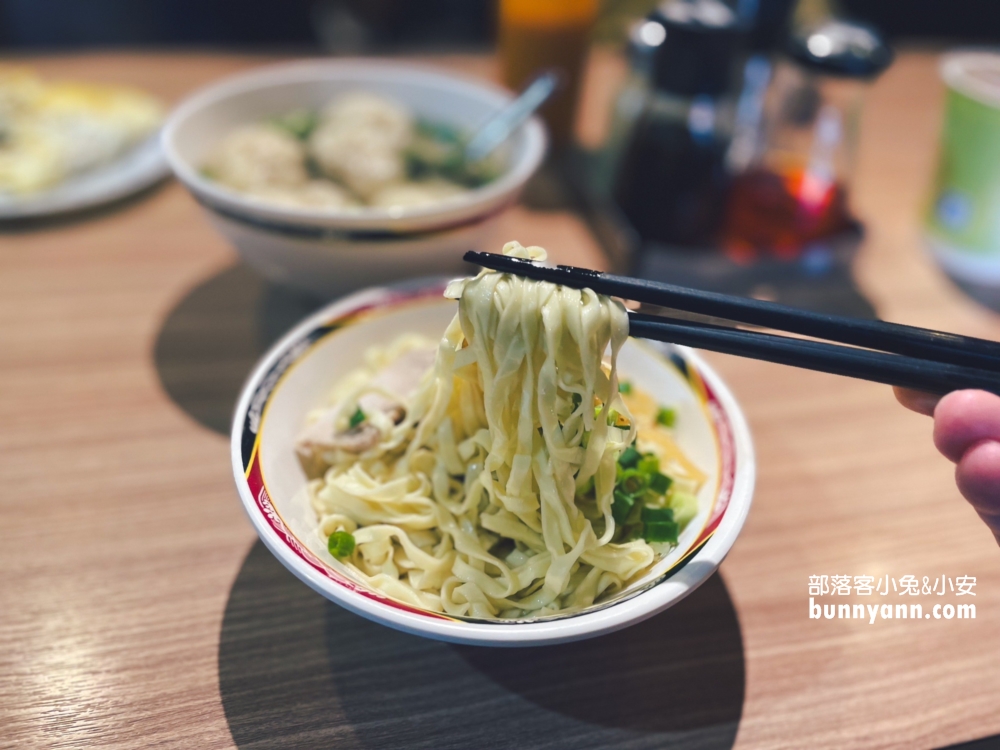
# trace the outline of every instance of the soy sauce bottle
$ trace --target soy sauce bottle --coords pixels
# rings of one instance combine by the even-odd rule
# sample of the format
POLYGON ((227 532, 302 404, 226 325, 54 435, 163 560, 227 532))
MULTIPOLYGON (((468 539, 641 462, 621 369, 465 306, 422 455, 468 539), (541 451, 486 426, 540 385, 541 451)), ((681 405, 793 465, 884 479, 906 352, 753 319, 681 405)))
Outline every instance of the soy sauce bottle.
POLYGON ((649 16, 664 26, 667 35, 654 54, 651 81, 653 89, 638 120, 620 166, 614 185, 614 197, 625 216, 644 241, 686 247, 709 246, 719 229, 727 180, 724 157, 732 129, 733 106, 731 98, 734 65, 741 48, 743 29, 734 13, 718 0, 674 0, 661 6, 649 16))

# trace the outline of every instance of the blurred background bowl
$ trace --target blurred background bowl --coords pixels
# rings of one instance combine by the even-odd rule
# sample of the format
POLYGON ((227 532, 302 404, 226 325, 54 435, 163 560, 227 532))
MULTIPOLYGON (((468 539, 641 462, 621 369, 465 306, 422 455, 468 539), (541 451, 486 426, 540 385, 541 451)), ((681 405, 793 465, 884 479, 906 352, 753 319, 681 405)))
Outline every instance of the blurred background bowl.
POLYGON ((237 192, 201 174, 201 167, 222 138, 237 127, 302 108, 319 109, 343 92, 363 90, 395 100, 411 110, 416 117, 449 124, 470 133, 513 98, 510 92, 484 82, 460 77, 429 66, 398 62, 349 60, 300 62, 266 67, 220 81, 185 100, 171 114, 163 130, 162 147, 173 172, 205 209, 214 226, 234 245, 245 261, 268 279, 326 299, 359 287, 409 277, 462 272, 461 254, 480 245, 492 220, 513 203, 546 154, 547 137, 541 122, 535 117, 516 131, 503 148, 504 171, 493 181, 438 204, 414 207, 370 207, 349 211, 280 206, 237 192))

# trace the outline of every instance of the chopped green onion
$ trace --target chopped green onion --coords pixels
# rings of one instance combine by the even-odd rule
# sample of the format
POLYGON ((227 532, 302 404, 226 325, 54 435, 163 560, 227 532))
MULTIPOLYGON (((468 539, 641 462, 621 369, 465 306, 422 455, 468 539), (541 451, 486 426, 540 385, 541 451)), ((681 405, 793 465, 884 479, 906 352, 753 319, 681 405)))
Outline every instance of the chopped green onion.
POLYGON ((353 429, 366 420, 366 416, 359 406, 357 407, 355 412, 352 415, 349 420, 349 428, 353 429))
POLYGON ((654 454, 648 453, 643 455, 637 464, 637 469, 643 473, 651 475, 657 473, 659 470, 659 460, 654 454))
POLYGON ((677 543, 678 539, 679 527, 677 523, 672 521, 657 521, 653 522, 644 523, 644 537, 647 542, 662 542, 677 543))
POLYGON ((489 181, 498 176, 498 166, 496 158, 475 162, 467 162, 463 156, 464 137, 461 131, 446 124, 428 121, 417 121, 415 132, 406 151, 407 167, 411 177, 417 178, 428 174, 441 176, 470 187, 474 187, 489 181))
POLYGON ((674 426, 676 421, 676 413, 674 409, 665 407, 661 407, 658 411, 656 417, 656 422, 661 425, 669 428, 674 426))
POLYGON ((625 468, 634 468, 642 456, 633 446, 629 446, 623 451, 618 460, 618 463, 625 468))
POLYGON ((461 133, 455 128, 445 123, 421 119, 416 122, 416 129, 419 134, 426 136, 435 140, 458 145, 461 141, 461 133))
MULTIPOLYGON (((621 419, 626 426, 628 423, 616 409, 607 409, 607 417, 606 421, 608 426, 617 426, 618 419, 621 419)), ((594 407, 594 415, 595 419, 599 418, 605 407, 601 405, 599 405, 594 407)))
POLYGON ((614 493, 614 500, 612 506, 612 515, 616 523, 620 525, 624 523, 635 502, 634 498, 622 492, 616 490, 614 493))
POLYGON ((693 494, 684 492, 678 492, 675 490, 672 494, 670 500, 670 506, 674 512, 674 519, 683 527, 697 516, 699 510, 697 497, 693 494))
POLYGON ((331 555, 339 560, 350 556, 353 552, 355 548, 355 540, 352 534, 345 531, 335 531, 328 539, 328 549, 331 555))
POLYGON ((672 508, 667 507, 661 508, 643 507, 641 515, 641 520, 645 523, 659 523, 674 522, 674 517, 672 508))
POLYGON ((618 481, 616 489, 626 494, 633 496, 637 496, 643 493, 649 486, 649 476, 636 469, 625 469, 618 481))
POLYGON ((303 140, 307 139, 318 124, 318 116, 316 112, 305 110, 297 110, 274 118, 271 123, 298 139, 303 140))
POLYGON ((620 382, 618 387, 619 393, 627 395, 632 393, 632 385, 627 381, 620 382))
POLYGON ((649 482, 649 488, 661 495, 665 495, 669 489, 672 483, 671 478, 657 471, 651 475, 649 482))
POLYGON ((609 411, 609 415, 607 419, 607 423, 609 427, 619 426, 617 424, 620 419, 624 422, 623 426, 628 424, 627 420, 625 420, 619 412, 613 409, 609 411))
POLYGON ((641 525, 641 516, 644 506, 642 501, 637 499, 630 511, 625 520, 624 525, 631 526, 641 525))

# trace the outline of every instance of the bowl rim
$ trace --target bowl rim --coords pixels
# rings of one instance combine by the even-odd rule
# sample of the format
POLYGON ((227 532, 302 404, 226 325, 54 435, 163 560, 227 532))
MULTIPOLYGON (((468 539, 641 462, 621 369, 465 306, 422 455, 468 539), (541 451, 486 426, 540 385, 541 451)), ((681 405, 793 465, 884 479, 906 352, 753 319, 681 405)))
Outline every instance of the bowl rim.
POLYGON ((231 459, 235 482, 243 507, 261 540, 286 568, 318 593, 357 614, 393 628, 438 640, 473 645, 520 647, 574 641, 618 630, 653 616, 689 595, 716 571, 739 535, 752 503, 756 472, 754 448, 748 425, 739 404, 717 373, 689 347, 671 347, 695 373, 708 395, 708 405, 729 429, 732 467, 727 506, 707 538, 693 545, 687 561, 680 569, 621 600, 565 618, 524 622, 470 622, 428 612, 374 595, 360 584, 352 585, 336 581, 319 570, 292 546, 299 546, 274 509, 261 480, 258 498, 248 481, 259 462, 245 460, 245 431, 255 407, 259 424, 261 410, 286 369, 294 364, 311 346, 320 330, 362 314, 423 301, 442 288, 425 279, 394 285, 369 288, 340 299, 316 311, 279 339, 261 359, 244 384, 234 415, 231 434, 231 459))
POLYGON ((396 61, 388 59, 343 58, 339 59, 306 59, 256 67, 207 84, 186 97, 173 108, 164 122, 160 135, 163 154, 175 175, 200 201, 242 217, 261 218, 282 224, 355 229, 386 229, 396 222, 418 223, 422 229, 454 224, 457 218, 470 219, 497 209, 498 204, 512 202, 516 194, 538 168, 547 151, 548 137, 540 118, 533 116, 522 127, 526 143, 522 158, 496 179, 451 198, 427 206, 407 207, 371 207, 350 211, 293 207, 269 203, 222 185, 203 176, 198 169, 181 154, 176 142, 178 132, 192 116, 235 96, 263 88, 314 80, 351 78, 375 81, 391 79, 397 82, 428 82, 457 89, 466 95, 494 101, 498 108, 512 100, 514 93, 492 82, 425 63, 396 61))

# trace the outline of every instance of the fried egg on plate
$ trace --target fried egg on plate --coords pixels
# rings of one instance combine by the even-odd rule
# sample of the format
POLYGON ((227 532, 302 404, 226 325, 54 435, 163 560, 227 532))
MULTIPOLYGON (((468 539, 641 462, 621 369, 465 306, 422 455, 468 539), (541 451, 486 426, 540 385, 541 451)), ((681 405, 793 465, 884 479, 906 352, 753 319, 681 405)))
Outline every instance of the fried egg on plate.
POLYGON ((69 177, 109 163, 153 132, 162 120, 163 111, 159 101, 143 92, 125 87, 73 82, 43 82, 28 71, 0 71, 0 193, 26 194, 52 187, 69 177))

